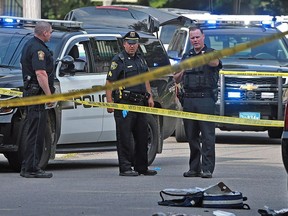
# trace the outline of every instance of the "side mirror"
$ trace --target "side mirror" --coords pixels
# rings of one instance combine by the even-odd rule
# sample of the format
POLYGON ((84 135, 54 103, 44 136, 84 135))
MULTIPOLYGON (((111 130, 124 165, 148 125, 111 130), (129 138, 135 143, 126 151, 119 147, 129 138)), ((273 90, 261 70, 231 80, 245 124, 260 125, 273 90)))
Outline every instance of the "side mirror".
POLYGON ((67 55, 63 57, 60 61, 64 64, 70 65, 74 63, 74 58, 69 55, 67 55))
POLYGON ((74 58, 69 55, 64 56, 62 59, 58 60, 63 63, 62 64, 60 70, 60 76, 69 75, 75 75, 74 64, 74 58))

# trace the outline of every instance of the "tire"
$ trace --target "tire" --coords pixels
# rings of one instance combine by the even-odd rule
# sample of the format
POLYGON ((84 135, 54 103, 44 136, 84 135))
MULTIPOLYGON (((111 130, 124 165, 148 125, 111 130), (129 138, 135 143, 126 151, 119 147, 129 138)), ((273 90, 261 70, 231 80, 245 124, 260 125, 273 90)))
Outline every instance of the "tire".
POLYGON ((187 140, 184 127, 183 119, 178 118, 176 124, 175 134, 175 138, 177 142, 187 142, 187 140))
POLYGON ((152 164, 156 157, 158 146, 160 146, 162 141, 162 136, 160 128, 159 117, 160 116, 155 116, 148 114, 147 113, 148 129, 148 164, 149 166, 152 164))
MULTIPOLYGON (((26 120, 22 120, 20 129, 18 132, 14 131, 13 132, 14 136, 18 136, 17 143, 18 141, 18 151, 14 152, 9 152, 5 154, 5 155, 8 160, 10 166, 14 171, 19 172, 20 172, 21 168, 21 164, 24 157, 24 153, 26 148, 26 142, 25 142, 28 130, 27 123, 29 122, 25 119, 26 120)), ((42 155, 39 164, 40 169, 45 169, 49 161, 51 152, 51 148, 53 141, 54 134, 52 130, 51 124, 48 124, 46 128, 45 135, 44 145, 42 155)))
POLYGON ((278 138, 276 139, 281 138, 283 130, 284 129, 280 128, 278 129, 270 129, 268 130, 268 134, 269 138, 278 138))
MULTIPOLYGON (((160 124, 157 123, 160 121, 157 121, 159 117, 148 114, 147 113, 148 131, 148 153, 147 151, 148 159, 148 166, 150 166, 152 164, 156 157, 158 147, 161 143, 162 137, 160 131, 160 124)), ((134 146, 135 144, 134 139, 132 134, 131 139, 132 139, 131 142, 133 143, 130 155, 131 157, 132 164, 134 167, 134 146)))
POLYGON ((288 140, 282 139, 281 146, 282 144, 282 157, 283 163, 287 173, 288 173, 288 140))

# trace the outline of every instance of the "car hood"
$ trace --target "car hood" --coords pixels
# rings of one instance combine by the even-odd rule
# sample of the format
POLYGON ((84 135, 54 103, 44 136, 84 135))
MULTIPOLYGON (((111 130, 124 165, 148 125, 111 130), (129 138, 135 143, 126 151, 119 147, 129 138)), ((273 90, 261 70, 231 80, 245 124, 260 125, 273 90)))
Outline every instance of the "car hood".
POLYGON ((23 85, 22 73, 20 69, 14 69, 4 68, 0 68, 0 88, 15 88, 22 87, 23 85))
POLYGON ((276 72, 288 72, 287 61, 285 64, 280 62, 276 60, 264 60, 266 61, 260 60, 237 60, 236 62, 234 58, 234 60, 222 59, 223 68, 222 69, 223 71, 227 70, 240 71, 247 71, 276 72))

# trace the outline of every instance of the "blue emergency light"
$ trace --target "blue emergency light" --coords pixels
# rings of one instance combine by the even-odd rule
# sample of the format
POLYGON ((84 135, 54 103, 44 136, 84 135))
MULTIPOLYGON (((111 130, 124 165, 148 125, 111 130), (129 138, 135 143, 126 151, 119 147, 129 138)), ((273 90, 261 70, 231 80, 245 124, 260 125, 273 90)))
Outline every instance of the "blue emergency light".
POLYGON ((4 18, 0 18, 0 25, 3 26, 15 26, 19 25, 19 20, 17 19, 15 19, 7 17, 2 17, 4 18))

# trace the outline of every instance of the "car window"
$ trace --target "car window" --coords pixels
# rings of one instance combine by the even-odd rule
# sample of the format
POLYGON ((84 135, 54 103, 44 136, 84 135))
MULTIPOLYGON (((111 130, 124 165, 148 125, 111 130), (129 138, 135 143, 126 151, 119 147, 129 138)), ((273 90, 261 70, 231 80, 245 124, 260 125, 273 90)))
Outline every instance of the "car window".
POLYGON ((163 44, 169 44, 170 41, 176 29, 180 28, 179 27, 175 25, 164 25, 166 26, 162 26, 161 29, 160 40, 161 40, 163 44))
MULTIPOLYGON (((178 57, 182 58, 183 53, 184 55, 185 49, 184 51, 186 42, 190 47, 190 41, 185 42, 187 41, 185 40, 189 40, 188 33, 188 31, 182 30, 177 30, 174 35, 168 47, 168 51, 176 51, 178 53, 178 57)), ((187 50, 189 50, 188 48, 187 50)))
POLYGON ((95 65, 96 65, 96 73, 106 73, 109 71, 110 65, 112 59, 116 54, 120 52, 119 47, 117 40, 95 40, 97 39, 93 40, 92 41, 93 57, 95 65))
POLYGON ((147 63, 149 68, 159 67, 168 65, 169 63, 170 65, 169 59, 162 45, 159 40, 150 38, 149 39, 145 38, 141 38, 140 41, 140 47, 139 51, 143 54, 145 59, 147 63))

